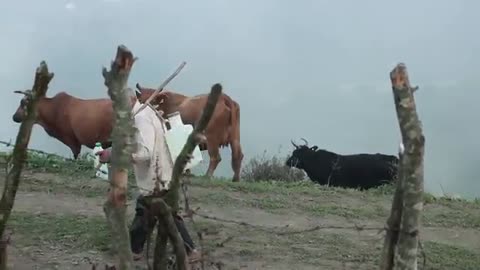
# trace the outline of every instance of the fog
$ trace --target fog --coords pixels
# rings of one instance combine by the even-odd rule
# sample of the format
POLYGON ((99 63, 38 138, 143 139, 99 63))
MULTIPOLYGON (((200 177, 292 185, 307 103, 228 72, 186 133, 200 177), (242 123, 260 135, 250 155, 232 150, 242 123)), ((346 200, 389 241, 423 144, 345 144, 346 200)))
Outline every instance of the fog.
MULTIPOLYGON (((398 62, 406 63, 412 84, 421 87, 415 96, 426 139, 425 162, 425 183, 427 191, 437 194, 444 192, 470 197, 480 196, 480 182, 477 176, 479 128, 475 125, 480 108, 475 105, 480 95, 477 83, 480 41, 477 34, 480 24, 478 13, 480 2, 435 0, 393 2, 376 0, 368 1, 288 1, 284 0, 242 1, 178 1, 116 0, 48 1, 2 1, 0 8, 4 12, 0 18, 0 55, 3 60, 0 73, 4 96, 0 99, 1 123, 0 140, 14 139, 20 126, 11 120, 21 97, 12 91, 31 88, 36 67, 44 59, 55 74, 47 95, 52 96, 62 90, 81 98, 108 97, 100 69, 109 65, 119 44, 124 44, 139 58, 133 68, 129 82, 132 88, 137 81, 146 86, 158 86, 184 60, 188 64, 167 88, 189 95, 207 93, 213 83, 221 82, 225 92, 241 105, 241 141, 245 155, 244 163, 266 150, 269 155, 285 155, 291 151, 290 139, 306 138, 311 144, 342 154, 366 152, 396 154, 400 137, 388 74, 398 62)), ((72 157, 70 150, 57 140, 49 136, 36 124, 29 147, 72 157)), ((214 175, 230 178, 233 174, 230 165, 230 148, 221 150, 222 161, 214 175)), ((206 163, 196 170, 203 173, 206 169, 206 163)), ((203 156, 208 162, 208 155, 204 151, 203 156)))

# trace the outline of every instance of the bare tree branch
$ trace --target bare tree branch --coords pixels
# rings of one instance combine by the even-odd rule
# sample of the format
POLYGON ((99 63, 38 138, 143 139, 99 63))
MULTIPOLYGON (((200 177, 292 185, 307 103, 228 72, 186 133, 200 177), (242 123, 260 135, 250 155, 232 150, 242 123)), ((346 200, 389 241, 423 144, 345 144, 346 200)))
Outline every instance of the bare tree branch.
MULTIPOLYGON (((157 226, 157 235, 155 247, 154 252, 155 255, 153 268, 156 270, 166 270, 167 268, 167 245, 168 235, 167 230, 168 229, 163 226, 157 226)), ((176 227, 175 230, 177 230, 176 227)))
POLYGON ((127 226, 126 215, 128 172, 128 168, 130 164, 132 150, 132 141, 135 130, 132 117, 130 99, 126 87, 131 69, 136 59, 126 46, 120 45, 117 49, 115 60, 111 64, 111 68, 109 72, 104 66, 102 73, 105 80, 104 84, 108 87, 108 94, 112 100, 112 104, 115 114, 113 121, 112 138, 112 150, 111 167, 109 168, 110 188, 107 200, 104 205, 104 210, 109 224, 112 231, 112 243, 118 255, 120 269, 133 269, 133 259, 130 247, 129 235, 127 226))
POLYGON ((222 92, 222 86, 218 83, 213 85, 199 122, 189 136, 182 150, 176 159, 173 170, 169 189, 166 195, 162 198, 158 195, 159 191, 155 190, 153 195, 147 198, 147 204, 151 206, 150 214, 154 216, 158 217, 158 226, 164 226, 158 229, 159 233, 156 243, 154 261, 154 269, 165 269, 163 263, 166 257, 165 250, 166 243, 165 232, 175 249, 177 270, 181 270, 186 269, 186 253, 183 241, 177 229, 173 220, 172 213, 176 214, 178 210, 179 198, 180 178, 185 167, 191 158, 193 150, 201 141, 204 136, 203 132, 209 122, 217 103, 218 99, 222 92))
POLYGON ((218 83, 213 85, 201 117, 198 123, 188 138, 187 141, 182 150, 176 159, 172 175, 172 179, 169 192, 166 196, 165 200, 174 212, 178 210, 180 179, 186 165, 189 161, 192 155, 194 149, 200 142, 203 136, 203 133, 214 111, 219 98, 222 92, 222 86, 218 83))
POLYGON ((33 125, 35 120, 37 103, 40 97, 44 97, 48 89, 49 82, 53 79, 54 75, 48 71, 48 67, 45 61, 42 61, 36 70, 31 99, 28 103, 25 109, 26 116, 20 126, 11 158, 9 164, 7 166, 7 174, 4 188, 0 204, 0 259, 0 270, 6 270, 7 257, 6 248, 8 241, 4 235, 8 219, 9 219, 14 203, 17 190, 20 182, 20 178, 23 167, 27 157, 27 151, 33 125))
POLYGON ((167 235, 174 249, 174 252, 176 256, 176 265, 178 270, 183 270, 187 269, 187 260, 186 253, 183 240, 176 227, 175 223, 173 219, 172 212, 170 208, 163 199, 159 198, 153 198, 151 204, 151 214, 158 217, 158 230, 159 234, 157 236, 161 242, 157 242, 157 246, 154 251, 161 251, 161 257, 155 256, 154 261, 154 269, 165 269, 166 265, 163 263, 159 263, 165 261, 166 255, 165 248, 162 247, 166 245, 165 235, 167 235), (159 268, 157 267, 162 266, 159 268))
POLYGON ((204 255, 203 234, 198 228, 193 217, 193 215, 194 211, 191 209, 190 205, 190 201, 188 191, 188 187, 186 181, 183 181, 181 187, 182 185, 182 189, 184 200, 185 211, 191 222, 196 233, 200 243, 200 247, 202 251, 201 253, 201 257, 202 269, 205 269, 205 260, 204 255))

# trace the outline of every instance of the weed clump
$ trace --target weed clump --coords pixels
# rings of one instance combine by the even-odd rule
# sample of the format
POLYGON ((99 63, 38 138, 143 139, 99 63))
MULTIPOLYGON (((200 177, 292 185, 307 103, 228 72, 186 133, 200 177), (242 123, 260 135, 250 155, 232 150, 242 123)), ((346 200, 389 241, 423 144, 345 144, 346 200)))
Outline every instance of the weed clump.
POLYGON ((293 182, 301 181, 305 179, 305 174, 303 171, 296 168, 291 168, 285 165, 286 159, 288 158, 281 158, 277 156, 268 157, 265 150, 262 156, 258 157, 258 156, 251 159, 249 161, 242 169, 242 179, 246 181, 253 182, 270 180, 270 181, 293 182))

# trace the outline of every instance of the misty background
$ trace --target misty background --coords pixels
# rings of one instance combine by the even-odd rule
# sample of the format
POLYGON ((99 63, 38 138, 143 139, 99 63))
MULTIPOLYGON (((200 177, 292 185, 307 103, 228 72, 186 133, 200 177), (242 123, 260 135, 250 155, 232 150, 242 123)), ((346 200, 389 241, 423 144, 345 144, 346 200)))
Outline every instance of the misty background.
MULTIPOLYGON (((479 129, 476 125, 479 111, 478 72, 480 40, 478 36, 480 2, 435 0, 393 2, 377 0, 367 1, 306 1, 269 0, 228 1, 212 0, 196 1, 106 0, 47 1, 20 0, 0 2, 1 59, 0 76, 4 95, 0 100, 0 140, 14 140, 19 126, 11 120, 22 96, 12 91, 31 88, 36 68, 43 59, 55 75, 46 96, 65 91, 81 99, 108 97, 101 73, 102 66, 109 66, 119 44, 125 44, 139 59, 134 65, 129 81, 131 88, 137 81, 145 86, 157 86, 185 60, 188 64, 167 88, 188 95, 207 93, 215 82, 223 83, 225 92, 241 105, 241 142, 245 156, 243 164, 267 150, 267 155, 285 155, 292 151, 290 139, 306 138, 312 145, 342 154, 366 152, 396 155, 400 138, 389 78, 389 73, 399 61, 406 63, 412 84, 421 87, 415 96, 426 139, 425 166, 425 189, 435 194, 449 193, 469 197, 480 196, 479 165, 479 129)), ((69 148, 47 134, 36 124, 29 147, 72 157, 69 148)), ((214 175, 231 178, 230 147, 221 150, 222 160, 214 175)), ((202 152, 206 163, 194 171, 205 173, 209 154, 202 152)))

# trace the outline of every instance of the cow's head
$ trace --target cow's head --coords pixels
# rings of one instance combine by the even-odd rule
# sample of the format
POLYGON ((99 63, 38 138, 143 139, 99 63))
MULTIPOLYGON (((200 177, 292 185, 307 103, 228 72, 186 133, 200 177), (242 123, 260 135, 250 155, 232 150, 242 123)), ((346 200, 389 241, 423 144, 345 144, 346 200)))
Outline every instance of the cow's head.
MULTIPOLYGON (((139 83, 136 83, 136 94, 137 98, 140 103, 145 103, 150 96, 157 90, 150 88, 141 87, 139 83)), ((158 108, 161 108, 161 105, 165 102, 166 98, 167 98, 165 94, 161 92, 163 89, 150 101, 150 104, 158 108)))
POLYGON ((13 92, 15 93, 24 95, 23 96, 17 109, 13 115, 12 117, 13 121, 17 123, 21 123, 26 117, 27 113, 27 108, 28 104, 32 101, 33 97, 32 92, 31 90, 19 91, 21 90, 17 90, 13 92))
POLYGON ((302 145, 298 145, 291 141, 292 144, 295 148, 290 157, 286 160, 286 165, 290 167, 295 167, 299 169, 304 169, 304 164, 307 159, 319 148, 316 146, 309 147, 308 144, 307 140, 306 140, 302 138, 302 140, 306 143, 302 145))

